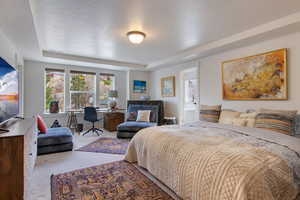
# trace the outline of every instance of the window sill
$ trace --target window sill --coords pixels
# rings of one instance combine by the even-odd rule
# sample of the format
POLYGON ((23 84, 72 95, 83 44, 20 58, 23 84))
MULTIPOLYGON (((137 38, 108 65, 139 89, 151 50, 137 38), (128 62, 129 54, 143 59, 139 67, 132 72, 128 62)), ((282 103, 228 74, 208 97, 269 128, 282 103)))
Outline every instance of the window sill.
POLYGON ((43 113, 43 115, 45 118, 49 118, 62 117, 66 115, 66 112, 62 112, 58 113, 43 113))

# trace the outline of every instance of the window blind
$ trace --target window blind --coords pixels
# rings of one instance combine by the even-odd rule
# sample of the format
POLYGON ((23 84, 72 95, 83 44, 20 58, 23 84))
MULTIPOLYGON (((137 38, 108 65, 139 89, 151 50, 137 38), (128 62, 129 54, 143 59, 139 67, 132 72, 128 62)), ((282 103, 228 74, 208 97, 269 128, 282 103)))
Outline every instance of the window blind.
POLYGON ((114 74, 104 73, 100 73, 100 76, 116 76, 114 74))
POLYGON ((85 74, 94 75, 97 73, 93 72, 87 72, 79 71, 71 70, 70 73, 77 74, 85 74))
POLYGON ((50 68, 46 68, 45 71, 48 72, 65 72, 65 70, 63 69, 56 69, 50 68))

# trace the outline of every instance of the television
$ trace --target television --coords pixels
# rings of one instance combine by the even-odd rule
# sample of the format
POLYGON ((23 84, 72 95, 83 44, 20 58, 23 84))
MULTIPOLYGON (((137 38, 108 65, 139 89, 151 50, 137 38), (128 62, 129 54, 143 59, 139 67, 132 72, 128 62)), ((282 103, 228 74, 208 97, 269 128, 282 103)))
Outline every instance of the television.
POLYGON ((18 77, 18 73, 14 67, 13 67, 0 57, 0 124, 3 124, 10 119, 17 116, 19 113, 19 96, 18 77))

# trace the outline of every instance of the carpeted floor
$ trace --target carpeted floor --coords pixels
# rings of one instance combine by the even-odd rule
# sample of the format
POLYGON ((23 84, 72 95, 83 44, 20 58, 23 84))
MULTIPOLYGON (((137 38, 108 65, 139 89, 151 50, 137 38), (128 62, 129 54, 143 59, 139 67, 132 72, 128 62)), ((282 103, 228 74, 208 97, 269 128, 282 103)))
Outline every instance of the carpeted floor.
MULTIPOLYGON (((36 164, 31 182, 31 200, 51 200, 51 194, 50 179, 51 175, 59 174, 79 169, 81 169, 99 165, 112 162, 117 161, 123 160, 124 155, 113 154, 97 153, 86 152, 76 151, 67 152, 38 156, 36 164)), ((90 134, 83 136, 79 136, 75 133, 75 144, 74 149, 76 149, 91 143, 95 141, 100 138, 98 136, 90 134)), ((171 191, 158 181, 145 170, 140 169, 140 171, 154 182, 161 188, 169 194, 175 199, 179 199, 171 191)), ((101 137, 115 137, 115 133, 105 132, 103 136, 99 136, 101 137)))
POLYGON ((173 198, 161 189, 157 185, 144 175, 132 164, 125 161, 114 162, 73 171, 52 176, 51 180, 52 196, 52 200, 77 199, 84 200, 99 199, 116 199, 123 200, 121 199, 151 200, 155 199, 164 200, 173 200, 173 198))
MULTIPOLYGON (((76 151, 71 151, 69 152, 65 152, 40 156, 37 157, 36 165, 34 171, 31 183, 31 194, 32 200, 51 200, 50 185, 50 178, 52 174, 59 174, 78 169, 80 169, 103 164, 111 162, 118 161, 123 159, 124 155, 110 154, 99 153, 95 153, 76 151)), ((78 136, 78 134, 75 134, 74 143, 75 144, 74 149, 76 149, 91 143, 100 138, 94 134, 90 134, 83 136, 78 136)), ((115 137, 115 133, 105 132, 103 136, 99 136, 101 137, 115 137)))
POLYGON ((75 150, 77 151, 81 151, 88 152, 101 153, 118 154, 122 154, 124 155, 126 153, 128 145, 130 141, 129 139, 121 139, 115 138, 103 137, 85 146, 78 149, 75 150))

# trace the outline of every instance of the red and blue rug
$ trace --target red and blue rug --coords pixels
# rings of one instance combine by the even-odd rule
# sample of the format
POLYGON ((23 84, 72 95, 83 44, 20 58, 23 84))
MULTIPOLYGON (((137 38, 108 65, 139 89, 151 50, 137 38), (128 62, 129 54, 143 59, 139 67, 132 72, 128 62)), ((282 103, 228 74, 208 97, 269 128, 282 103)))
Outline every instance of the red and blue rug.
POLYGON ((109 138, 101 138, 97 140, 96 141, 89 144, 76 150, 77 151, 91 152, 100 153, 119 154, 125 154, 127 150, 130 140, 128 139, 109 138))
POLYGON ((125 161, 119 161, 115 162, 93 167, 73 171, 61 174, 51 176, 51 199, 54 200, 170 200, 174 199, 143 174, 132 164, 125 161))

